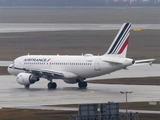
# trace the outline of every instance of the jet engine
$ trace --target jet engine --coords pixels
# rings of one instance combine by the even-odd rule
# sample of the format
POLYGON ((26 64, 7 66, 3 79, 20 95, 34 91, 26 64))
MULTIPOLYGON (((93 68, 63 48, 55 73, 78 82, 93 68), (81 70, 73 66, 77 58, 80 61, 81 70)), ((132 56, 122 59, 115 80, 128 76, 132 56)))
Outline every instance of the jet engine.
POLYGON ((39 81, 39 77, 32 75, 34 74, 26 73, 20 73, 18 74, 16 79, 19 84, 27 86, 25 85, 29 85, 35 83, 37 81, 39 81))

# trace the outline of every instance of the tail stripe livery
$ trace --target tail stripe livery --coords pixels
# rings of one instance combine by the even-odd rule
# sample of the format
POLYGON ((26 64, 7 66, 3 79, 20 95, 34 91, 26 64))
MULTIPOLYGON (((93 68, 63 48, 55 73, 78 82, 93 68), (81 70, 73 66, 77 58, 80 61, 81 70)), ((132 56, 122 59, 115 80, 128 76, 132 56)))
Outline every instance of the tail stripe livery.
POLYGON ((127 23, 119 35, 115 42, 113 46, 108 54, 109 54, 113 53, 111 54, 115 53, 116 49, 121 46, 118 45, 121 44, 122 44, 123 41, 122 41, 124 37, 124 36, 126 33, 126 27, 127 23))
POLYGON ((119 50, 118 54, 121 54, 124 50, 128 44, 129 36, 126 41, 124 43, 120 50, 119 50))
POLYGON ((130 32, 131 23, 126 23, 124 24, 123 24, 122 28, 120 30, 114 40, 107 53, 108 54, 119 54, 123 53, 123 52, 125 49, 127 47, 129 38, 130 32))
POLYGON ((129 34, 129 33, 125 35, 127 36, 124 36, 121 40, 120 42, 119 40, 119 45, 118 43, 117 47, 113 53, 114 54, 120 54, 124 51, 121 50, 123 50, 127 47, 129 38, 129 34), (120 53, 120 51, 121 51, 121 52, 120 53))

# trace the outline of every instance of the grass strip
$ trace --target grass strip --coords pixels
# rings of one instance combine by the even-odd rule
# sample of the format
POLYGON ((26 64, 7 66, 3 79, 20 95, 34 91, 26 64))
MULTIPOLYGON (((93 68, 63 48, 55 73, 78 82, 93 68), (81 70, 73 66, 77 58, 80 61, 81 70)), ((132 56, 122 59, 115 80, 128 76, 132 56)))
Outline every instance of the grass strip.
MULTIPOLYGON (((70 115, 75 115, 79 113, 76 111, 72 111, 54 110, 41 110, 25 109, 7 108, 3 108, 1 109, 0 110, 0 120, 11 120, 9 119, 16 120, 49 120, 60 120, 69 119, 70 115)), ((149 105, 149 102, 130 102, 132 103, 128 103, 128 109, 143 110, 158 110, 159 112, 160 108, 159 105, 149 105)), ((160 114, 139 114, 139 119, 142 120, 159 120, 160 116, 160 114)), ((68 107, 78 107, 78 105, 76 104, 72 105, 73 104, 69 105, 55 105, 53 106, 68 107)), ((119 109, 125 109, 125 103, 120 103, 119 109)))
POLYGON ((160 77, 144 77, 142 78, 124 78, 110 79, 96 80, 92 80, 88 81, 88 83, 92 83, 105 84, 120 84, 135 85, 160 85, 160 77))

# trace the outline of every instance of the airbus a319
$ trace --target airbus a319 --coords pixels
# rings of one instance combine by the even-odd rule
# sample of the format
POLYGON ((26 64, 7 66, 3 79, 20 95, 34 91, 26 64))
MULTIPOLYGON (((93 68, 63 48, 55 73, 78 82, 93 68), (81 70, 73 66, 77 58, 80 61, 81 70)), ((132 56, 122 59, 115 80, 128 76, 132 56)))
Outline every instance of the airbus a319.
POLYGON ((138 63, 148 63, 150 64, 155 60, 153 59, 140 60, 136 61, 130 58, 126 58, 129 37, 130 33, 131 23, 124 23, 113 41, 107 52, 103 55, 99 56, 95 56, 91 54, 87 54, 78 56, 56 55, 27 55, 19 57, 13 61, 13 62, 8 68, 8 72, 13 75, 17 76, 16 80, 19 84, 23 85, 28 88, 30 85, 40 80, 40 78, 44 78, 48 80, 49 81, 48 85, 48 89, 55 89, 57 88, 57 84, 52 80, 57 79, 61 79, 65 82, 71 84, 78 83, 79 88, 86 88, 88 83, 84 81, 88 78, 89 78, 111 73, 122 69, 126 69, 128 67, 138 63))

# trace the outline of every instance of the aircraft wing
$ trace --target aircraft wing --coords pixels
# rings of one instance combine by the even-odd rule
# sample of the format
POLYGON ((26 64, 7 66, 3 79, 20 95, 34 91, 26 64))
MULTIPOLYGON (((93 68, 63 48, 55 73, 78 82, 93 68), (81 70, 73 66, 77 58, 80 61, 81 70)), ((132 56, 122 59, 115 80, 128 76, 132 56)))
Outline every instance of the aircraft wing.
POLYGON ((27 68, 29 69, 23 68, 17 68, 15 69, 20 69, 25 71, 28 72, 32 73, 36 75, 45 77, 46 75, 46 77, 49 76, 53 78, 60 78, 58 79, 67 78, 68 79, 75 78, 78 76, 73 73, 65 71, 61 71, 46 69, 41 69, 27 68))

